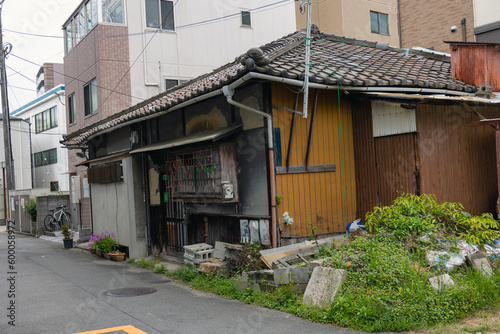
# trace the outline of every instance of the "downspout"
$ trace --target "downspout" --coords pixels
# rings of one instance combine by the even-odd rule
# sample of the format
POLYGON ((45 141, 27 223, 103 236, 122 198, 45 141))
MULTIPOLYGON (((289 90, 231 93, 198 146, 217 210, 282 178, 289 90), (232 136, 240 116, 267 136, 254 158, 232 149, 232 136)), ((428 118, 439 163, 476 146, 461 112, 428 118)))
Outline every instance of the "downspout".
POLYGON ((31 124, 32 123, 28 122, 29 126, 29 131, 30 149, 30 157, 31 175, 31 188, 34 188, 35 183, 34 174, 34 162, 32 149, 32 145, 31 128, 31 124))
POLYGON ((275 248, 277 247, 277 226, 276 203, 275 169, 274 157, 273 138, 273 130, 272 117, 271 115, 256 109, 250 107, 235 101, 232 98, 234 94, 234 90, 227 85, 222 87, 222 91, 226 98, 228 103, 237 107, 244 110, 255 113, 266 118, 267 130, 268 142, 269 162, 270 180, 271 202, 271 218, 272 240, 272 247, 275 248))
POLYGON ((397 15, 398 25, 399 43, 399 48, 402 48, 402 44, 401 27, 401 21, 400 4, 400 0, 398 0, 397 3, 397 15))

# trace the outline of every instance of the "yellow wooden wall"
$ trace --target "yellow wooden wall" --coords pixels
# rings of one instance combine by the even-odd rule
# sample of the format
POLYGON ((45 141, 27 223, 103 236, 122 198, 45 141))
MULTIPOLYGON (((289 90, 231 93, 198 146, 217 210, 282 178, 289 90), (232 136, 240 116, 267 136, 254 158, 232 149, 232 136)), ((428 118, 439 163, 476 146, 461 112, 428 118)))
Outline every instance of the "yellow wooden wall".
MULTIPOLYGON (((278 207, 278 215, 279 225, 283 228, 282 237, 307 237, 311 235, 311 228, 307 223, 309 218, 314 226, 318 227, 317 235, 344 232, 347 224, 356 218, 356 196, 353 139, 353 130, 350 101, 342 100, 340 111, 343 153, 341 158, 338 98, 336 91, 315 90, 311 89, 309 99, 309 117, 305 120, 301 115, 297 115, 296 119, 290 166, 304 166, 305 162, 312 111, 316 93, 318 93, 318 99, 313 131, 309 165, 315 165, 336 164, 336 171, 332 172, 301 173, 276 175, 277 189, 277 196, 284 196, 278 207), (282 221, 284 212, 288 212, 295 222, 290 226, 283 226, 282 221)), ((273 108, 273 127, 280 128, 281 138, 282 166, 286 166, 287 154, 292 121, 292 112, 277 108, 273 108)), ((280 84, 274 83, 272 87, 272 105, 293 109, 296 95, 289 87, 280 84)), ((302 111, 303 94, 300 94, 297 110, 302 111)))

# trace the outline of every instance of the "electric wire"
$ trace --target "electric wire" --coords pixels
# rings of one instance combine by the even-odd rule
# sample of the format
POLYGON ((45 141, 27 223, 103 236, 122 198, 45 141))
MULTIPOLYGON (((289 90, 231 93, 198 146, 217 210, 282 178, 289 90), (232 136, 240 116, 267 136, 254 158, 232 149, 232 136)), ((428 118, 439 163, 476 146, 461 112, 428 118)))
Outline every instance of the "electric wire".
MULTIPOLYGON (((174 27, 173 29, 176 30, 202 25, 215 22, 222 21, 226 19, 234 18, 240 16, 241 12, 231 14, 201 21, 174 27)), ((105 36, 84 36, 83 38, 95 39, 114 38, 134 36, 139 36, 149 34, 156 34, 157 31, 147 30, 147 31, 135 33, 115 35, 105 36)), ((263 12, 270 9, 269 7, 280 5, 286 5, 293 2, 295 0, 281 0, 276 2, 258 7, 246 11, 257 13, 263 12)), ((64 39, 64 36, 48 35, 30 33, 7 29, 3 28, 4 31, 12 33, 36 37, 64 39)))

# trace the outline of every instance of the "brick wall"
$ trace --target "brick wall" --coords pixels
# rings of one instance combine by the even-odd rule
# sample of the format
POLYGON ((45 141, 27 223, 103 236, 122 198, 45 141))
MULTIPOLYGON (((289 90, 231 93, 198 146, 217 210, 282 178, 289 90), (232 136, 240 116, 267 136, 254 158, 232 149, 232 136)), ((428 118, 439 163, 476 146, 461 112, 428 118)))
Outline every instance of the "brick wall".
POLYGON ((462 41, 462 37, 461 22, 462 18, 466 18, 467 41, 474 41, 473 0, 427 0, 423 1, 409 0, 400 0, 400 14, 401 36, 402 48, 409 48, 417 46, 428 48, 434 47, 436 51, 445 52, 449 53, 449 46, 442 41, 462 41), (454 24, 459 29, 453 34, 450 29, 454 24))

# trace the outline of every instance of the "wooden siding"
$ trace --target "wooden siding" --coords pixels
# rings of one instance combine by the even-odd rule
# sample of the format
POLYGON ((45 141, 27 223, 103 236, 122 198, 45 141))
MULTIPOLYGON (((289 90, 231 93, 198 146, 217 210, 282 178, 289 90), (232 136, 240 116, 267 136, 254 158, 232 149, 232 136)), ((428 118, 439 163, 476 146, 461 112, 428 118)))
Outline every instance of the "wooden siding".
MULTIPOLYGON (((489 126, 479 127, 469 127, 470 123, 480 119, 466 106, 449 106, 417 105, 417 129, 419 133, 419 151, 421 178, 421 192, 435 194, 438 201, 457 202, 462 203, 467 211, 473 214, 479 214, 485 212, 493 212, 497 197, 497 185, 495 143, 495 130, 489 126)), ((476 111, 488 118, 500 116, 500 111, 485 108, 473 107, 476 111)))
POLYGON ((370 102, 353 102, 352 106, 354 150, 355 156, 356 187, 357 217, 364 218, 365 214, 370 211, 378 204, 377 195, 378 190, 375 149, 375 145, 373 136, 372 115, 370 102))
MULTIPOLYGON (((283 228, 282 237, 306 237, 311 235, 311 227, 307 224, 309 219, 318 229, 316 233, 320 235, 345 231, 346 224, 356 218, 356 203, 352 120, 350 102, 342 100, 341 105, 341 120, 343 155, 341 160, 341 154, 339 130, 339 111, 337 101, 337 91, 321 91, 311 90, 310 94, 309 115, 312 115, 316 92, 318 97, 311 140, 311 148, 309 156, 309 166, 328 165, 336 165, 336 170, 327 172, 289 173, 276 175, 277 195, 284 197, 278 207, 278 217, 283 228), (284 227, 281 223, 284 212, 288 212, 294 220, 293 225, 284 227)), ((300 115, 296 115, 291 156, 287 154, 289 145, 293 113, 279 108, 273 108, 273 127, 280 128, 281 140, 281 150, 283 166, 289 158, 290 166, 306 166, 307 149, 312 117, 305 119, 300 115)), ((293 109, 296 96, 288 87, 278 84, 272 84, 272 105, 293 109)), ((298 109, 302 110, 302 93, 298 102, 298 109)))
POLYGON ((475 85, 487 85, 492 86, 494 92, 500 91, 500 46, 492 44, 480 45, 472 45, 467 44, 463 45, 451 45, 451 67, 453 77, 470 84, 475 85))

